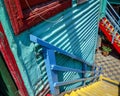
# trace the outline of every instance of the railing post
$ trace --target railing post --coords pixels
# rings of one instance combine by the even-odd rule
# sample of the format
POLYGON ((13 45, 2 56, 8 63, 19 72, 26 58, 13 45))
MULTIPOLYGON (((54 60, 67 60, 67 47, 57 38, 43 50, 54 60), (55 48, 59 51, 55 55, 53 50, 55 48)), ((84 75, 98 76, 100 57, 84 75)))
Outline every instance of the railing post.
POLYGON ((115 40, 116 32, 118 31, 115 26, 115 29, 112 35, 112 39, 111 44, 115 43, 114 42, 114 38, 115 40))
MULTIPOLYGON (((87 64, 83 63, 82 70, 82 71, 86 72, 87 68, 87 64)), ((85 74, 87 73, 82 73, 82 78, 85 78, 85 74)), ((83 83, 84 86, 86 83, 86 81, 81 82, 83 83)))
POLYGON ((54 83, 57 82, 58 82, 58 77, 56 71, 52 71, 51 69, 51 65, 56 65, 56 62, 54 50, 46 49, 44 49, 44 57, 46 68, 48 78, 50 86, 50 89, 53 96, 57 96, 60 92, 59 91, 59 87, 54 87, 54 83))

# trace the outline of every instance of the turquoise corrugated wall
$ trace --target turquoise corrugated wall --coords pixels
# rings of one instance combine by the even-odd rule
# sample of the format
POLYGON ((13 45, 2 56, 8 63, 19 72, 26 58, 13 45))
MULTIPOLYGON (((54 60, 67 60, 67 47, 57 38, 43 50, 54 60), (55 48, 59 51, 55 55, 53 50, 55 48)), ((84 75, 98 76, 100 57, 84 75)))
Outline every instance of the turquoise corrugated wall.
MULTIPOLYGON (((0 22, 1 20, 3 26, 12 51, 14 55, 19 68, 21 73, 26 87, 30 96, 33 96, 39 93, 43 96, 44 96, 42 90, 44 89, 49 91, 49 86, 47 77, 46 70, 42 54, 37 54, 41 51, 41 47, 36 44, 32 43, 29 39, 29 34, 32 34, 41 38, 41 39, 46 41, 70 53, 80 57, 81 58, 92 64, 94 61, 94 57, 97 39, 98 26, 98 22, 100 15, 100 4, 101 4, 100 0, 89 0, 85 3, 77 6, 76 4, 76 0, 73 0, 73 5, 72 7, 49 19, 49 21, 57 21, 55 22, 45 22, 41 23, 26 31, 17 36, 14 35, 6 10, 4 6, 4 0, 0 0, 0 14, 0 22)), ((59 54, 60 53, 56 53, 57 58, 56 56, 57 63, 58 65, 67 66, 74 68, 78 68, 81 69, 82 64, 69 58, 59 54)), ((71 78, 75 79, 76 78, 80 78, 82 74, 63 72, 65 73, 59 73, 59 81, 64 80, 70 80, 71 78)), ((79 83, 80 84, 76 84, 69 86, 62 86, 61 91, 76 87, 81 84, 79 83)))

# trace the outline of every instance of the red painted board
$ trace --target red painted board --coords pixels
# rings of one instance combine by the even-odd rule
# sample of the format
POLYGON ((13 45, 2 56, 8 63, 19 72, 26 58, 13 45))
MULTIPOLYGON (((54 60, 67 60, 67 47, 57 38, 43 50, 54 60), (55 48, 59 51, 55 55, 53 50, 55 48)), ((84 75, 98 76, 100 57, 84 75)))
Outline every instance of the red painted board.
POLYGON ((33 0, 4 0, 8 13, 8 14, 10 18, 11 23, 15 34, 17 35, 24 31, 24 30, 28 29, 37 24, 46 20, 55 15, 72 6, 72 0, 34 0, 34 2, 33 4, 32 2, 33 0), (26 1, 28 2, 25 2, 26 1))
POLYGON ((21 95, 22 96, 28 96, 28 94, 25 86, 23 81, 19 70, 14 57, 11 51, 6 37, 4 33, 4 31, 0 22, 0 50, 4 58, 8 68, 14 80, 19 91, 21 95))

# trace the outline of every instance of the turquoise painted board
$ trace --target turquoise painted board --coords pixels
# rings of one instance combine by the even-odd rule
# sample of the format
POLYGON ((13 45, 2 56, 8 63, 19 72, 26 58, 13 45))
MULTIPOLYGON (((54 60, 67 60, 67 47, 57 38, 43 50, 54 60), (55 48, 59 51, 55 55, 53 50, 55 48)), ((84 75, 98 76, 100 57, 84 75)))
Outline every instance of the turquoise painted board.
MULTIPOLYGON (((73 6, 70 8, 66 10, 51 18, 46 21, 35 26, 17 36, 15 36, 9 20, 9 18, 7 14, 6 9, 4 6, 4 0, 0 0, 0 14, 0 19, 4 28, 10 47, 13 53, 23 78, 26 87, 30 96, 33 96, 39 94, 42 96, 46 93, 42 90, 49 91, 49 86, 47 77, 46 70, 43 57, 41 53, 41 47, 36 44, 32 43, 29 39, 29 35, 32 34, 50 43, 51 44, 60 48, 83 59, 92 64, 94 61, 94 57, 97 39, 98 26, 98 22, 100 15, 100 10, 101 4, 100 0, 89 0, 89 1, 85 3, 80 5, 76 5, 76 0, 73 0, 73 6)), ((63 56, 59 54, 55 54, 57 55, 57 63, 58 65, 67 66, 75 68, 81 68, 81 63, 78 62, 70 59, 70 58, 63 56)), ((62 76, 62 80, 70 80, 74 75, 74 79, 76 78, 80 78, 81 76, 80 74, 74 73, 69 73, 65 72, 67 73, 59 73, 60 76, 62 76), (68 76, 67 78, 65 77, 68 76)), ((60 91, 66 90, 70 90, 68 89, 74 88, 82 84, 78 83, 80 84, 76 84, 68 86, 63 86, 60 91)), ((59 80, 61 80, 61 77, 59 77, 59 80)))
POLYGON ((106 14, 107 1, 108 0, 101 0, 101 4, 100 11, 100 18, 104 17, 106 14))

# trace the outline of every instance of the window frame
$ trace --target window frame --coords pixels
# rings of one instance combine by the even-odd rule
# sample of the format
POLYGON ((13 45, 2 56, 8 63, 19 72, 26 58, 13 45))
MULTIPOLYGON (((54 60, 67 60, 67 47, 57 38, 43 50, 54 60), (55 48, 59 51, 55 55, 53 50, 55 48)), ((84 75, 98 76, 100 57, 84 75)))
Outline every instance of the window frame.
POLYGON ((41 20, 39 16, 37 14, 41 14, 40 15, 44 17, 42 18, 48 19, 53 16, 72 6, 72 0, 51 0, 54 2, 47 4, 49 3, 44 3, 48 5, 45 5, 43 6, 39 8, 35 8, 38 10, 34 12, 37 12, 38 13, 36 14, 29 15, 35 11, 31 11, 29 8, 24 10, 22 8, 22 4, 21 6, 20 0, 4 0, 6 8, 7 8, 7 11, 12 25, 15 35, 17 35, 24 31, 24 30, 28 29, 37 24, 45 20, 41 20), (43 9, 42 8, 44 7, 46 6, 50 8, 46 9, 43 12, 39 11, 43 9), (49 7, 54 3, 55 3, 58 5, 51 7, 49 7), (60 1, 63 2, 58 4, 56 3, 60 1), (33 21, 35 22, 30 22, 33 21))

